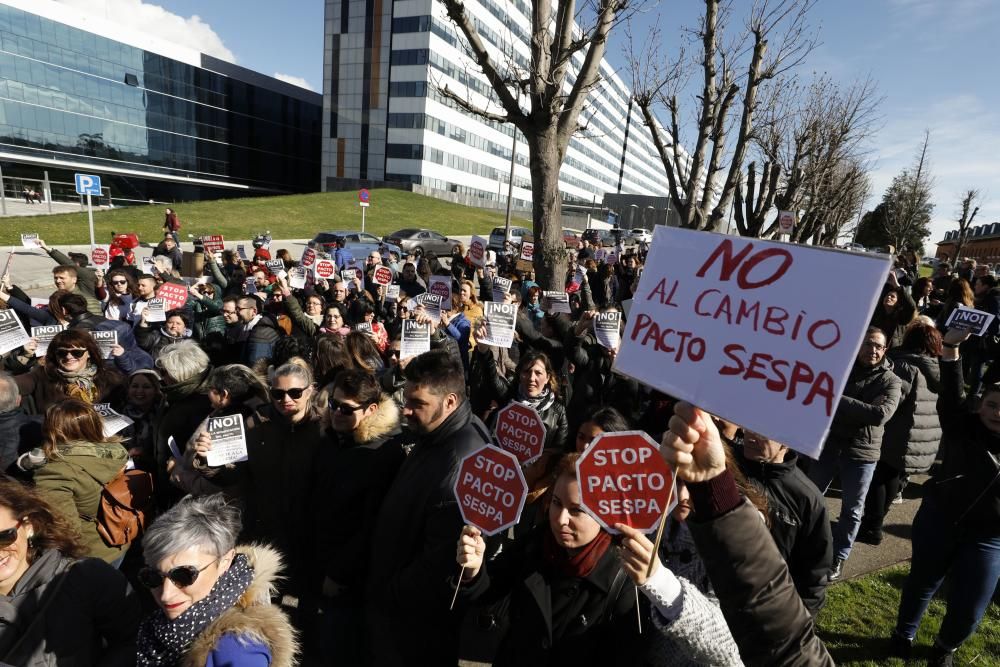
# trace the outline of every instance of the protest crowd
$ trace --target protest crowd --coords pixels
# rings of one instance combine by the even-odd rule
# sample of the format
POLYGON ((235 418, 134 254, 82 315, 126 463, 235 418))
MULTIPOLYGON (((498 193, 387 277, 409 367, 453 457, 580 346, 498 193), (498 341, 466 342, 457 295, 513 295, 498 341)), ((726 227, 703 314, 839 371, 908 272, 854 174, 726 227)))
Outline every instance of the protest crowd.
POLYGON ((477 237, 448 257, 377 251, 355 258, 346 247, 309 247, 299 259, 261 239, 239 251, 198 241, 190 263, 178 247, 176 213, 169 211, 152 263, 118 251, 102 270, 36 240, 53 261, 54 291, 42 303, 18 287, 16 275, 4 275, 0 293, 0 663, 14 665, 458 665, 833 665, 814 624, 856 541, 879 545, 885 521, 911 476, 931 471, 912 529, 912 561, 887 653, 907 657, 930 600, 947 579, 947 612, 930 653, 929 664, 952 664, 955 650, 976 631, 1000 577, 1000 366, 996 319, 982 336, 947 323, 958 307, 1000 314, 1000 285, 988 266, 942 267, 928 279, 901 258, 889 273, 817 460, 612 370, 646 264, 648 246, 573 246, 564 292, 543 291, 515 246, 494 253, 477 237), (661 535, 598 519, 583 507, 588 449, 616 434, 640 433, 676 475, 661 535), (505 461, 483 455, 499 437, 530 453, 496 478, 523 483, 523 496, 466 471, 473 461, 501 471, 505 461), (488 519, 514 508, 490 529, 467 519, 472 508, 455 485, 468 483, 488 499, 478 507, 488 519), (824 496, 832 482, 843 494, 840 516, 828 516, 824 496))

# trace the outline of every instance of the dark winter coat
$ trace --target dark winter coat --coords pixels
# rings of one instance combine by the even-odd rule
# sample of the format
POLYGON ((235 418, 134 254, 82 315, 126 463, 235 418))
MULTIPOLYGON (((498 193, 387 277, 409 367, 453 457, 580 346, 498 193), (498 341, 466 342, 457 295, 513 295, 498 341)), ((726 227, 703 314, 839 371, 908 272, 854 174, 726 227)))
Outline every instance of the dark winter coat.
POLYGON ((588 333, 580 338, 571 330, 566 336, 566 358, 574 367, 571 398, 567 408, 568 417, 571 424, 576 427, 601 406, 613 406, 631 423, 636 423, 642 413, 640 385, 636 381, 612 372, 610 356, 607 349, 599 343, 593 333, 588 333))
MULTIPOLYGON (((635 589, 624 570, 613 546, 609 547, 595 567, 586 577, 578 578, 555 571, 546 562, 543 547, 544 533, 550 529, 546 522, 515 542, 494 560, 485 565, 464 594, 470 599, 499 600, 492 607, 492 612, 472 612, 481 618, 488 614, 489 623, 480 623, 500 635, 497 655, 488 661, 498 667, 608 665, 627 665, 642 664, 639 660, 644 643, 638 633, 635 589)), ((468 654, 481 647, 463 645, 463 657, 475 657, 474 662, 486 662, 481 655, 468 654)))
POLYGON ((166 501, 168 496, 178 495, 172 488, 165 470, 167 460, 172 456, 167 441, 173 435, 178 447, 182 450, 200 424, 212 410, 208 395, 207 381, 213 367, 209 366, 202 373, 182 382, 164 387, 164 398, 161 402, 153 422, 155 426, 154 441, 154 453, 158 472, 157 487, 157 495, 161 501, 166 501))
POLYGON ((367 575, 373 527, 384 497, 405 458, 401 433, 399 409, 391 398, 384 398, 373 416, 365 419, 353 433, 345 435, 329 430, 314 470, 314 522, 317 529, 317 551, 322 575, 329 578, 345 589, 345 593, 360 602, 367 575))
POLYGON ((103 315, 96 315, 89 312, 85 312, 71 318, 67 324, 67 329, 88 331, 88 332, 96 330, 99 326, 107 320, 103 315))
POLYGON ((950 444, 944 450, 941 467, 925 486, 926 492, 925 498, 933 498, 954 521, 959 535, 973 539, 1000 537, 1000 434, 988 430, 978 415, 970 413, 964 409, 964 385, 961 361, 948 361, 940 360, 941 386, 938 404, 943 434, 950 444))
POLYGON ((250 331, 248 336, 244 342, 245 346, 243 352, 242 363, 250 367, 258 360, 270 358, 274 343, 285 335, 271 315, 264 314, 250 331))
MULTIPOLYGON (((689 485, 695 505, 695 513, 688 523, 727 622, 745 664, 773 667, 833 667, 834 663, 823 643, 816 635, 813 621, 795 589, 786 566, 756 508, 745 500, 735 508, 707 521, 698 521, 700 487, 711 487, 719 483, 717 478, 705 483, 689 485)), ((738 493, 733 485, 730 493, 738 493)))
POLYGON ((771 524, 770 531, 779 552, 786 562, 795 587, 807 609, 815 618, 824 604, 829 572, 833 557, 833 544, 831 528, 823 496, 798 466, 798 456, 789 449, 782 463, 772 463, 744 458, 742 446, 734 450, 738 464, 751 483, 766 493, 771 524))
POLYGON ((875 462, 879 460, 884 428, 896 409, 901 395, 901 381, 892 371, 892 362, 886 357, 876 366, 868 367, 856 362, 853 366, 834 416, 824 449, 834 448, 845 459, 862 462, 875 462))
POLYGON ((318 533, 314 509, 309 509, 313 494, 313 477, 322 440, 318 415, 308 416, 298 423, 293 423, 275 410, 271 404, 263 404, 246 419, 248 461, 240 467, 241 496, 245 506, 242 542, 269 543, 283 555, 286 564, 285 579, 278 588, 299 597, 305 594, 314 560, 313 540, 318 533))
POLYGON ((135 664, 135 640, 140 614, 138 598, 132 594, 126 579, 121 573, 99 559, 87 558, 76 561, 52 549, 42 553, 20 578, 9 596, 0 596, 0 663, 25 667, 55 667, 63 665, 99 665, 103 667, 126 667, 135 664))
POLYGON ((386 495, 373 531, 367 594, 367 621, 374 634, 370 638, 375 665, 456 664, 457 629, 461 617, 448 611, 452 591, 447 580, 455 574, 455 544, 464 524, 452 489, 461 459, 492 440, 481 420, 473 416, 466 400, 431 433, 419 437, 386 495))
POLYGON ((925 472, 931 468, 937 455, 942 433, 937 407, 937 397, 940 387, 940 377, 937 360, 931 357, 910 352, 894 351, 891 355, 893 363, 893 371, 902 381, 902 392, 899 405, 895 413, 886 425, 883 439, 881 460, 896 470, 904 472, 909 475, 925 472))
POLYGON ((0 414, 0 473, 7 471, 9 467, 16 464, 16 460, 19 455, 41 445, 42 435, 41 427, 42 419, 40 415, 29 416, 18 406, 12 410, 0 414))
POLYGON ((180 342, 191 338, 191 331, 186 331, 182 336, 173 336, 169 334, 163 326, 157 326, 157 322, 149 326, 137 325, 134 330, 138 345, 150 355, 155 360, 165 347, 174 343, 180 342))

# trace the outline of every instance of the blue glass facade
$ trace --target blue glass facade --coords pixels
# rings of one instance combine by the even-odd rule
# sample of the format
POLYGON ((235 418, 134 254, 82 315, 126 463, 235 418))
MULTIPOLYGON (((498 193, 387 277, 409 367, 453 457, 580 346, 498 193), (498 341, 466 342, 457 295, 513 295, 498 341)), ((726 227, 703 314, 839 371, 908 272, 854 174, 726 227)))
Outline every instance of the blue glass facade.
MULTIPOLYGON (((249 186, 256 191, 302 192, 319 190, 322 97, 307 91, 279 92, 284 83, 202 55, 202 68, 181 62, 8 6, 0 5, 0 152, 93 164, 98 172, 103 167, 249 186)), ((129 176, 129 193, 151 197, 177 190, 177 184, 162 179, 129 176)), ((109 173, 113 188, 116 175, 109 173)))

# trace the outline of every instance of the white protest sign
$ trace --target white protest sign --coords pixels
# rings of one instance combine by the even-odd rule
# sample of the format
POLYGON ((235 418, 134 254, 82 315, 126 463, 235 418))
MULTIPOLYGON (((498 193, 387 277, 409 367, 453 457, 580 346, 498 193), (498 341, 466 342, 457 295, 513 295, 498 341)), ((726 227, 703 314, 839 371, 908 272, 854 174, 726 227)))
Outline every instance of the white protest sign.
POLYGON ((493 298, 492 300, 496 302, 502 302, 505 296, 509 294, 512 286, 512 281, 511 279, 495 276, 493 279, 493 288, 492 292, 493 298))
POLYGON ((790 211, 779 211, 778 220, 779 227, 782 234, 790 234, 793 232, 795 219, 794 213, 790 211))
POLYGON ((27 248, 39 248, 41 247, 38 242, 40 236, 36 233, 23 233, 20 235, 21 239, 22 247, 27 248))
POLYGON ((887 256, 836 251, 662 226, 657 227, 613 369, 816 458, 820 452, 889 267, 887 256))
POLYGON ((529 262, 533 260, 533 255, 534 243, 530 242, 522 242, 520 250, 520 259, 529 262))
POLYGON ((97 344, 104 359, 110 359, 112 356, 112 350, 118 343, 118 336, 117 331, 97 331, 95 330, 90 332, 91 336, 97 344))
POLYGON ((620 327, 622 316, 620 311, 599 312, 593 321, 595 337, 600 344, 606 348, 611 349, 618 349, 621 339, 620 332, 620 327))
POLYGON ((291 289, 304 289, 307 279, 307 270, 305 267, 297 266, 288 270, 288 284, 291 289))
POLYGON ((109 403, 93 404, 94 409, 102 417, 104 437, 107 438, 123 430, 135 422, 132 419, 118 413, 112 409, 109 403))
POLYGON ((141 259, 142 269, 143 273, 150 274, 154 274, 155 270, 155 265, 152 256, 143 256, 141 259))
POLYGON ((948 328, 953 328, 971 331, 972 335, 981 336, 985 334, 994 319, 994 315, 983 311, 967 308, 960 304, 949 316, 945 325, 948 328))
POLYGON ((30 340, 30 338, 13 310, 0 310, 0 354, 8 352, 22 346, 30 340))
POLYGON ((432 320, 436 322, 441 319, 442 305, 441 307, 442 299, 439 295, 429 293, 425 293, 417 297, 419 303, 423 308, 424 314, 432 320))
POLYGON ((419 323, 412 319, 404 319, 403 324, 400 352, 400 359, 406 359, 421 354, 430 350, 430 336, 431 332, 430 323, 419 323))
POLYGON ((252 276, 248 276, 244 282, 244 294, 249 295, 257 294, 258 290, 256 284, 256 279, 252 276))
POLYGON ((509 349, 513 342, 517 311, 517 305, 487 301, 483 303, 484 316, 480 335, 477 335, 477 342, 509 349))
POLYGON ((441 309, 447 311, 452 310, 452 280, 450 276, 430 276, 428 287, 428 293, 441 296, 441 309))
POLYGON ((485 266, 486 260, 486 253, 488 245, 488 240, 478 236, 473 236, 470 242, 469 251, 469 257, 473 265, 479 267, 485 266))
POLYGON ((40 357, 45 356, 49 345, 56 334, 64 330, 66 326, 60 325, 45 325, 31 328, 31 337, 35 339, 38 343, 35 353, 35 357, 40 357))
POLYGON ((95 245, 91 247, 90 262, 94 269, 108 270, 110 266, 110 245, 95 245))
POLYGON ((45 298, 41 298, 31 297, 31 301, 30 304, 32 308, 41 309, 47 309, 49 304, 49 299, 45 298))
POLYGON ((563 313, 570 314, 572 311, 570 307, 568 293, 557 291, 543 291, 542 306, 542 310, 548 313, 563 313))
POLYGON ((244 261, 248 261, 248 256, 246 252, 246 248, 244 244, 238 244, 236 250, 237 248, 237 254, 240 259, 244 261))
POLYGON ((146 316, 145 318, 147 323, 154 322, 165 322, 166 318, 166 305, 164 300, 159 298, 149 300, 146 304, 145 309, 146 316))
POLYGON ((399 300, 400 292, 400 286, 397 284, 391 284, 386 286, 386 290, 384 300, 387 302, 395 302, 399 300))
POLYGON ((217 467, 247 460, 247 447, 242 414, 235 414, 226 416, 212 417, 207 418, 207 430, 211 438, 212 449, 207 453, 206 459, 208 466, 217 467))

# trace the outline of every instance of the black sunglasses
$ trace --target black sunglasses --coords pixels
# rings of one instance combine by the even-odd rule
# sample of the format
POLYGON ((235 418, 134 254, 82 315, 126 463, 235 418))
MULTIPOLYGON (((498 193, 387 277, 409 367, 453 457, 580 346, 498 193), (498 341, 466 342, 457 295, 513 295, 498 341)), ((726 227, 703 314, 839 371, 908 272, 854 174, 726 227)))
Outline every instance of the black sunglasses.
POLYGON ((128 281, 124 280, 112 280, 111 283, 113 285, 126 285, 128 281))
POLYGON ((11 545, 17 540, 19 528, 23 525, 24 519, 21 519, 16 523, 14 527, 1 531, 0 532, 0 548, 5 548, 11 545))
POLYGON ((300 399, 308 388, 295 388, 284 390, 271 387, 270 392, 273 400, 284 400, 286 395, 290 397, 294 400, 300 399))
POLYGON ((163 585, 164 579, 169 579, 176 587, 185 588, 194 584, 200 573, 220 560, 221 556, 200 569, 194 566, 189 565, 174 567, 165 574, 151 567, 144 567, 138 571, 138 580, 146 587, 152 589, 163 585))
POLYGON ((55 351, 55 356, 58 358, 62 358, 70 356, 79 359, 87 353, 87 350, 83 349, 60 349, 55 351))
POLYGON ((329 408, 334 411, 336 411, 345 416, 352 415, 354 412, 365 409, 368 405, 363 405, 355 406, 329 398, 329 408))

